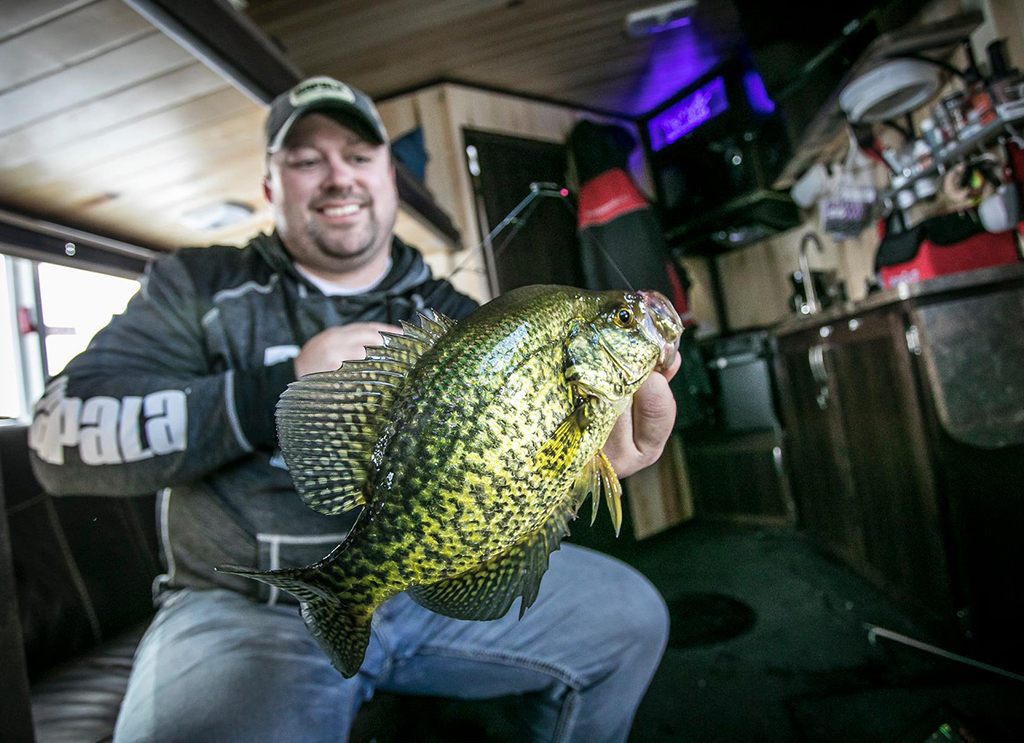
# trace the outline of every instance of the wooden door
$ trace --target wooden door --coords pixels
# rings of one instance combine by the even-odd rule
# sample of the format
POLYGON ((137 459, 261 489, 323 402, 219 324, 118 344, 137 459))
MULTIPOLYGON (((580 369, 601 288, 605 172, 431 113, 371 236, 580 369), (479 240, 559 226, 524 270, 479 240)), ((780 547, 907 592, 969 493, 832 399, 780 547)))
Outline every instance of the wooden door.
POLYGON ((863 551, 860 519, 848 462, 844 454, 846 447, 836 399, 827 346, 815 330, 780 339, 776 360, 782 416, 786 435, 788 466, 796 505, 798 526, 822 547, 851 563, 859 562, 863 551))
MULTIPOLYGON (((520 286, 539 283, 583 286, 574 212, 561 197, 543 196, 538 198, 519 215, 519 223, 513 223, 494 239, 494 264, 498 294, 520 286), (513 230, 517 230, 511 240, 506 243, 513 230)), ((464 129, 465 147, 474 147, 479 173, 473 177, 483 231, 490 232, 529 194, 533 183, 565 184, 567 148, 563 145, 464 129)))
POLYGON ((888 311, 836 323, 830 337, 827 362, 846 450, 844 454, 856 494, 857 517, 862 526, 863 545, 861 571, 905 604, 918 606, 951 617, 952 604, 947 559, 943 543, 937 494, 929 455, 918 391, 914 376, 902 312, 888 311))

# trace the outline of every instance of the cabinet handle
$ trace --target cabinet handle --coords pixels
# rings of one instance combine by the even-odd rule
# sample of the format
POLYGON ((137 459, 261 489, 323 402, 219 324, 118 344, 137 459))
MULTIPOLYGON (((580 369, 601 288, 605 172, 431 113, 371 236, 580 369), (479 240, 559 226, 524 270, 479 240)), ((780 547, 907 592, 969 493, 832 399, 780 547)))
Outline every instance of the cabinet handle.
POLYGON ((808 353, 809 364, 815 380, 822 385, 826 385, 828 381, 828 376, 823 357, 824 347, 821 345, 815 345, 809 348, 808 353))
POLYGON ((819 392, 816 397, 816 401, 820 409, 824 410, 827 408, 829 395, 828 380, 828 374, 825 366, 823 353, 825 348, 821 345, 814 345, 808 349, 808 358, 813 377, 819 385, 819 392))
POLYGON ((922 351, 920 339, 920 334, 917 326, 912 324, 907 329, 905 333, 908 350, 915 355, 921 355, 922 351))

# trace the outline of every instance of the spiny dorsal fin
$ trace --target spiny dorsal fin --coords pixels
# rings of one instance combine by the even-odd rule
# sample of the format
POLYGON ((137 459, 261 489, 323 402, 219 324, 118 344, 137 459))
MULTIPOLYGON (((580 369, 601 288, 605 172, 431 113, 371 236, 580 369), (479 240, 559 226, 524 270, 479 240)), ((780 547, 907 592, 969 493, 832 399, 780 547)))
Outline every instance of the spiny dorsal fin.
POLYGON ((282 451, 297 490, 305 503, 318 512, 334 515, 367 503, 365 484, 368 477, 372 451, 381 434, 388 410, 410 371, 418 361, 455 323, 441 314, 431 311, 432 319, 420 314, 421 328, 404 323, 405 335, 383 334, 383 346, 366 347, 367 359, 344 362, 336 371, 308 375, 290 385, 277 404, 277 429, 282 451))
POLYGON ((568 534, 568 522, 573 516, 572 501, 568 499, 556 507, 544 524, 504 552, 479 566, 455 577, 429 585, 410 588, 407 593, 418 603, 428 609, 452 618, 472 620, 492 620, 503 616, 517 597, 522 596, 520 618, 537 598, 541 580, 548 567, 550 553, 559 548, 562 537, 568 534))

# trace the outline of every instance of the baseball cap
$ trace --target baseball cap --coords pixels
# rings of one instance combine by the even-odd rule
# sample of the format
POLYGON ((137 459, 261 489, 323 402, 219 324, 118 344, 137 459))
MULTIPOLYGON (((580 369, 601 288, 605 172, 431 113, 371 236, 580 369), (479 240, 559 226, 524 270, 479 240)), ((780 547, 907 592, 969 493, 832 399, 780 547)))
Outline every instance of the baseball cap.
POLYGON ((319 112, 330 115, 356 131, 374 144, 389 144, 388 135, 378 112, 371 99, 359 90, 327 76, 307 78, 273 100, 265 125, 265 130, 268 152, 275 153, 281 148, 290 129, 297 120, 308 113, 319 112))

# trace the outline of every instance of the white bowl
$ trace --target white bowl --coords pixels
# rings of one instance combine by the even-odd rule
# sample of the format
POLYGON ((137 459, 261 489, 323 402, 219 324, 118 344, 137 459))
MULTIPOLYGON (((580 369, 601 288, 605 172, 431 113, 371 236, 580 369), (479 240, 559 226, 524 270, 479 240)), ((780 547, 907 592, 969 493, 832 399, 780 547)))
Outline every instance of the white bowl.
POLYGON ((917 60, 898 59, 885 62, 856 78, 842 90, 839 100, 840 106, 850 121, 872 123, 896 118, 921 106, 937 94, 941 85, 941 70, 936 66, 917 60))

